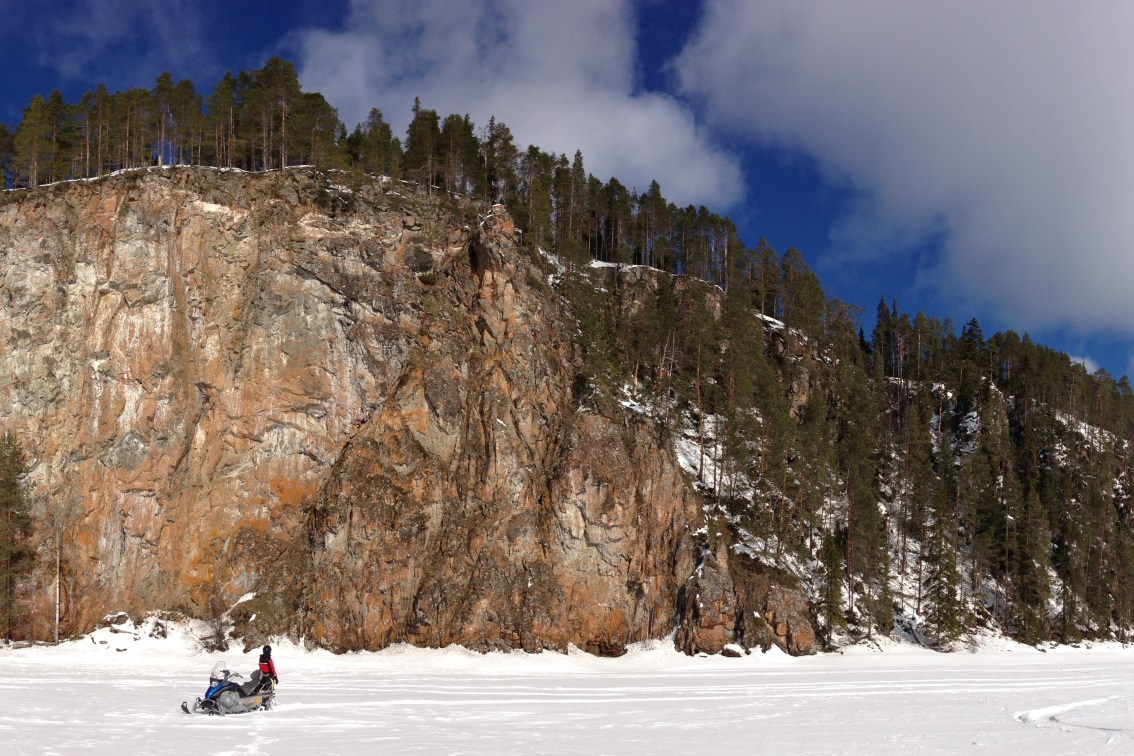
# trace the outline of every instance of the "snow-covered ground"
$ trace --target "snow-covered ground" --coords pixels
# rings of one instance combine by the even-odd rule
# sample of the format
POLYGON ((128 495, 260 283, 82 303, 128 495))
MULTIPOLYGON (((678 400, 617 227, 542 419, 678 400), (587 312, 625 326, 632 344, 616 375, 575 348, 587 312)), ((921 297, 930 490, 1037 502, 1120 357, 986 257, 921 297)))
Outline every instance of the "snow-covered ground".
POLYGON ((1134 752, 1134 651, 1112 643, 1088 649, 1054 648, 1045 653, 1004 643, 974 653, 937 654, 904 644, 888 644, 884 653, 856 647, 844 653, 795 659, 776 653, 734 659, 684 657, 664 642, 637 648, 621 659, 602 659, 583 654, 476 654, 460 649, 433 651, 401 647, 374 654, 307 653, 283 642, 273 653, 281 676, 276 710, 224 717, 186 716, 178 704, 203 692, 211 664, 221 657, 246 673, 255 667, 256 654, 197 655, 180 631, 163 640, 101 630, 91 639, 50 647, 0 651, 0 750, 5 754, 273 754, 306 753, 680 754, 701 753, 855 754, 966 753, 1090 754, 1134 752))

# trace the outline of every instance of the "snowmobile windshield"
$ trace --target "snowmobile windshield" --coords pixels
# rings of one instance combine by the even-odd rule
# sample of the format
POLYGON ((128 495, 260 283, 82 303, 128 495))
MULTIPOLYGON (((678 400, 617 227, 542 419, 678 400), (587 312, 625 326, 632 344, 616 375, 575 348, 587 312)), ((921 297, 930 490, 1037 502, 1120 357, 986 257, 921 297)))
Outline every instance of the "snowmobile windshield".
POLYGON ((214 666, 210 675, 210 679, 218 681, 224 680, 228 675, 227 664, 223 661, 218 661, 214 666))

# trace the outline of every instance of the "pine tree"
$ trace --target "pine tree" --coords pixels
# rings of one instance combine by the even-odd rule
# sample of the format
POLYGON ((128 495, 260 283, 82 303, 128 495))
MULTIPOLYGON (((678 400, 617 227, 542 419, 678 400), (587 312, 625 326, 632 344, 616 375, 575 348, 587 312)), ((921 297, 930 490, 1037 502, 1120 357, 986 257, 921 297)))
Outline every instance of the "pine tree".
POLYGON ((157 79, 153 92, 155 107, 153 114, 156 124, 157 135, 156 144, 158 159, 158 165, 163 166, 172 162, 169 157, 169 143, 170 139, 167 133, 170 129, 172 122, 172 101, 174 85, 171 74, 165 70, 157 79))
POLYGON ((289 118, 289 133, 298 159, 303 163, 324 168, 343 168, 349 165, 349 157, 346 153, 346 139, 345 128, 339 119, 337 110, 330 105, 320 93, 309 92, 300 94, 294 103, 289 118))
POLYGON ((181 79, 174 88, 171 97, 171 126, 172 130, 171 149, 171 158, 175 164, 183 165, 200 164, 201 154, 205 130, 205 120, 202 109, 202 98, 198 95, 192 82, 186 79, 181 79))
MULTIPOLYGON (((284 168, 291 164, 293 154, 302 153, 307 142, 306 135, 292 123, 296 108, 310 104, 304 102, 294 65, 276 56, 269 59, 255 75, 269 114, 268 137, 265 153, 265 168, 284 168)), ((335 127, 339 123, 336 114, 335 127)))
POLYGON ((96 122, 94 116, 94 96, 89 89, 84 94, 75 110, 77 142, 74 158, 75 174, 84 178, 92 175, 91 161, 92 157, 92 148, 96 134, 96 122))
POLYGON ((1130 521, 1129 508, 1124 508, 1124 514, 1120 514, 1114 538, 1113 549, 1114 558, 1109 566, 1108 587, 1114 602, 1114 613, 1113 620, 1117 628, 1119 640, 1127 643, 1129 639, 1128 630, 1134 622, 1134 545, 1134 522, 1130 521))
POLYGON ((709 484, 706 474, 706 432, 705 423, 706 415, 712 412, 712 401, 711 392, 714 385, 710 379, 715 366, 715 359, 718 352, 716 341, 718 335, 715 320, 705 301, 696 291, 690 291, 682 302, 678 333, 679 351, 685 356, 688 363, 688 380, 683 386, 686 400, 692 404, 697 422, 699 453, 697 480, 703 484, 709 484))
POLYGON ((643 305, 639 309, 629 330, 630 355, 634 363, 633 378, 635 386, 647 371, 654 376, 660 391, 663 378, 668 378, 673 369, 675 357, 674 338, 677 325, 677 304, 672 280, 659 279, 656 290, 650 295, 646 295, 643 305))
POLYGON ((237 88, 237 79, 232 76, 231 72, 227 71, 207 99, 207 127, 213 139, 214 160, 217 167, 231 168, 235 166, 238 152, 236 142, 237 106, 236 94, 237 88))
POLYGON ((12 432, 6 432, 0 438, 0 625, 3 629, 5 639, 12 641, 13 623, 20 615, 17 597, 18 580, 34 566, 34 553, 30 546, 32 527, 30 505, 23 482, 27 472, 26 458, 20 442, 12 432))
POLYGON ((637 259, 643 264, 670 271, 665 248, 663 231, 666 218, 666 204, 657 180, 651 182, 646 192, 639 198, 636 218, 639 229, 638 237, 639 241, 637 259))
POLYGON ((13 180, 12 174, 14 169, 15 151, 12 134, 4 124, 0 123, 0 188, 9 188, 13 180))
MULTIPOLYGON (((780 456, 781 448, 760 441, 761 428, 767 423, 767 409, 758 397, 758 383, 767 376, 762 325, 754 318, 747 291, 736 286, 725 293, 720 322, 722 346, 721 377, 725 398, 722 429, 719 422, 717 428, 722 448, 721 463, 726 473, 717 493, 731 496, 742 472, 758 486, 764 482, 757 479, 758 473, 749 469, 748 461, 755 456, 761 459, 780 456), (754 414, 753 409, 758 409, 760 418, 754 414)), ((757 495, 754 504, 762 511, 763 497, 757 495)))
POLYGON ((55 88, 47 100, 45 114, 50 142, 48 162, 49 181, 53 183, 68 177, 70 171, 72 138, 69 121, 72 109, 67 106, 59 91, 55 88))
POLYGON ((761 314, 770 317, 775 317, 778 312, 780 297, 780 278, 782 270, 777 253, 762 236, 755 251, 757 265, 759 270, 757 288, 758 305, 761 314))
POLYGON ((825 298, 819 280, 808 267, 800 253, 792 246, 785 253, 781 262, 782 268, 782 283, 784 307, 784 321, 790 328, 801 330, 806 336, 817 337, 821 332, 821 321, 826 308, 825 298))
POLYGON ((15 160, 21 183, 30 188, 37 187, 46 174, 45 168, 49 169, 50 157, 50 144, 49 140, 50 126, 47 104, 41 96, 37 94, 32 97, 28 107, 23 112, 23 117, 14 137, 15 160))
POLYGON ((516 204, 515 220, 524 229, 524 242, 547 247, 551 247, 552 221, 552 182, 553 158, 532 145, 520 160, 520 169, 519 200, 516 204))
POLYGON ((440 138, 440 161, 446 189, 450 192, 467 197, 483 191, 485 182, 483 175, 483 159, 480 153, 480 144, 476 137, 474 125, 468 115, 458 116, 454 114, 446 117, 441 127, 440 138))
POLYGON ((570 169, 570 179, 567 197, 567 227, 566 231, 568 239, 581 241, 587 212, 587 176, 584 166, 584 160, 581 151, 576 150, 570 169))
POLYGON ((111 112, 111 97, 104 84, 100 84, 96 89, 92 98, 91 111, 91 117, 94 121, 92 141, 92 151, 94 155, 93 170, 93 175, 101 175, 107 170, 106 166, 109 159, 109 140, 111 112))

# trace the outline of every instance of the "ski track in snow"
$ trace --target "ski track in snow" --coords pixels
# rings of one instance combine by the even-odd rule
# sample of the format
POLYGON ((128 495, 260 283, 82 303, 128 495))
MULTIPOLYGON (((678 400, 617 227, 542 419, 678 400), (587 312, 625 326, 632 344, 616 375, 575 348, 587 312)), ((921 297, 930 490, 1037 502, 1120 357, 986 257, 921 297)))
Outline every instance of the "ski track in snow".
POLYGON ((1040 720, 1059 721, 1057 715, 1077 709, 1102 705, 1117 700, 1117 695, 1106 698, 1094 699, 1058 705, 1017 713, 1016 719, 1023 722, 1033 723, 1040 720))
POLYGON ((275 710, 223 717, 186 716, 178 704, 202 694, 212 664, 222 657, 245 675, 255 667, 256 654, 193 655, 182 636, 159 641, 111 635, 107 646, 84 640, 59 646, 0 651, 0 741, 4 754, 279 754, 302 753, 538 754, 687 754, 691 753, 864 754, 965 753, 1089 754, 1134 752, 1134 707, 1131 703, 1134 650, 1113 644, 1088 650, 1057 649, 1044 654, 1023 648, 942 655, 897 644, 882 654, 852 647, 845 653, 793 659, 776 652, 737 659, 684 657, 664 641, 636 649, 621 659, 601 659, 584 654, 475 654, 462 649, 426 650, 397 647, 375 654, 310 653, 285 642, 273 645, 281 678, 275 710))

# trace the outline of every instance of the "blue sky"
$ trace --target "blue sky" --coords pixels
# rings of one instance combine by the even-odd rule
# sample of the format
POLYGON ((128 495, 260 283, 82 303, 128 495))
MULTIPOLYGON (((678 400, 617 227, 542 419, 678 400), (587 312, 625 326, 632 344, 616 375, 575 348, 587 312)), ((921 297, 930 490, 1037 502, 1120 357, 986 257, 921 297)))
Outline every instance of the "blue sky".
POLYGON ((1011 328, 1119 375, 1133 371, 1134 299, 1126 294, 1134 275, 1134 114, 1134 3, 1009 0, 922 4, 893 0, 576 0, 570 3, 517 0, 329 0, 267 3, 248 0, 66 0, 49 4, 0 0, 0 121, 13 125, 32 94, 58 87, 70 102, 101 81, 113 90, 152 85, 161 70, 192 79, 206 93, 225 71, 257 67, 275 53, 295 61, 305 88, 323 92, 350 126, 376 105, 398 130, 405 127, 414 95, 441 112, 469 113, 479 125, 493 115, 510 125, 519 143, 570 154, 582 148, 590 172, 641 187, 656 178, 671 201, 700 204, 730 215, 750 245, 764 235, 780 251, 795 245, 815 268, 829 294, 864 307, 867 328, 879 295, 897 299, 900 309, 964 322, 978 316, 986 334, 1011 328))

